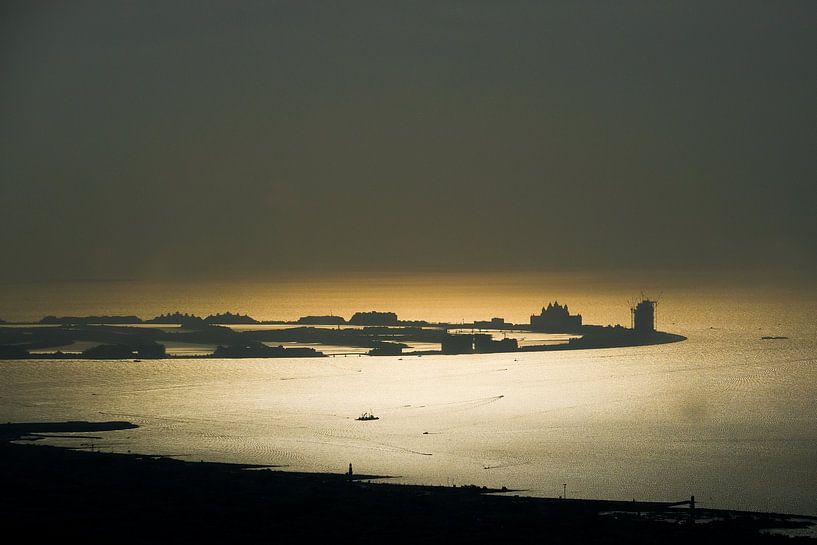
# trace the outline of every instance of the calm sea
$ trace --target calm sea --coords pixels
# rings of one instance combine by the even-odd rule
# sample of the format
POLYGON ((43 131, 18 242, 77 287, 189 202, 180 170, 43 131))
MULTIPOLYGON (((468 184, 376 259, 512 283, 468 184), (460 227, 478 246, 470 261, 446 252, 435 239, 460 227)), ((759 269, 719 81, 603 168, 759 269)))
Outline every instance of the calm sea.
POLYGON ((591 323, 629 323, 628 303, 646 286, 655 297, 660 291, 659 328, 689 336, 689 341, 663 346, 569 352, 396 358, 340 357, 303 360, 190 360, 127 362, 63 361, 0 361, 0 421, 98 420, 125 419, 141 425, 139 429, 101 434, 96 438, 52 438, 49 443, 169 455, 190 460, 215 460, 277 465, 288 470, 344 472, 352 462, 356 472, 394 476, 397 482, 507 486, 531 495, 558 496, 566 483, 568 497, 656 500, 683 500, 693 494, 704 506, 817 514, 817 291, 802 288, 720 284, 698 288, 694 278, 679 283, 624 280, 600 283, 590 277, 544 278, 520 275, 499 277, 359 278, 219 284, 155 284, 130 282, 0 285, 0 318, 27 321, 48 314, 137 314, 144 317, 175 310, 206 313, 228 310, 248 313, 260 319, 293 318, 306 314, 350 314, 357 310, 395 310, 401 317, 457 321, 500 317, 521 322, 549 300, 558 299, 591 323), (354 417, 371 409, 381 420, 360 423, 354 417), (761 340, 761 336, 785 336, 789 339, 761 340))

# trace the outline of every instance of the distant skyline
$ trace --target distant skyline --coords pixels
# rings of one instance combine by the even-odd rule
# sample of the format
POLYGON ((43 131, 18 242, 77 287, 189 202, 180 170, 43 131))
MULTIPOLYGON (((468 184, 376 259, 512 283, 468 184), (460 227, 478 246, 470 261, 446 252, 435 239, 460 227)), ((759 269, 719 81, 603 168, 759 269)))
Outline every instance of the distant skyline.
POLYGON ((378 271, 614 271, 759 269, 811 271, 817 266, 817 11, 814 2, 375 2, 139 2, 3 3, 0 9, 0 214, 1 281, 95 278, 197 279, 378 271))

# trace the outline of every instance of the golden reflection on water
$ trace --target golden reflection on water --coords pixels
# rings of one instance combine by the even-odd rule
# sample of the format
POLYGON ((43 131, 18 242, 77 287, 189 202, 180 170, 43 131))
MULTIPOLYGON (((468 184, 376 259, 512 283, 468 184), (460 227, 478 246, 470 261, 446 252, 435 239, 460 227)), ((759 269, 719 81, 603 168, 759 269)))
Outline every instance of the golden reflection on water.
MULTIPOLYGON (((660 328, 689 336, 689 341, 662 346, 546 353, 380 358, 350 356, 299 360, 164 360, 140 362, 58 361, 7 361, 0 364, 0 415, 5 421, 128 419, 142 425, 138 430, 112 433, 98 442, 107 448, 176 455, 184 458, 280 464, 292 470, 343 471, 350 461, 363 471, 401 476, 402 482, 472 483, 523 488, 536 495, 557 495, 566 481, 577 495, 612 498, 679 499, 694 493, 708 506, 817 513, 814 455, 817 450, 817 299, 815 292, 698 286, 666 282, 659 312, 660 328), (383 418, 375 423, 359 423, 353 418, 369 408, 383 418), (788 340, 762 341, 764 335, 788 335, 788 340)), ((203 314, 233 309, 266 319, 333 312, 347 317, 356 310, 394 310, 402 317, 440 320, 483 319, 497 315, 520 322, 550 298, 560 300, 591 323, 628 322, 627 301, 642 288, 658 291, 661 286, 636 280, 600 283, 584 277, 441 275, 242 283, 174 284, 126 283, 51 285, 11 292, 4 286, 0 316, 21 320, 20 308, 36 319, 45 314, 136 314, 146 317, 176 309, 203 314)))

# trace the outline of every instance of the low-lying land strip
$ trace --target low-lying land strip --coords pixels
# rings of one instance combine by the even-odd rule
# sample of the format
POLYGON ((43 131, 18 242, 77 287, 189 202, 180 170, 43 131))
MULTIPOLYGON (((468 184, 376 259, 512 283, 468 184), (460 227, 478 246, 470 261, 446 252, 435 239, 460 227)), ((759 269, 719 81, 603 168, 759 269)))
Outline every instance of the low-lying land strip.
POLYGON ((181 357, 244 358, 323 357, 322 346, 343 347, 379 356, 519 352, 623 347, 669 343, 685 340, 684 336, 652 330, 643 331, 617 326, 578 325, 570 330, 568 338, 557 344, 520 345, 516 338, 536 332, 530 326, 501 323, 499 329, 478 329, 479 323, 469 324, 430 324, 398 321, 395 314, 391 325, 336 324, 332 327, 299 323, 279 324, 245 324, 241 321, 254 320, 247 316, 225 313, 215 317, 229 316, 232 325, 213 324, 213 316, 202 318, 186 314, 177 313, 143 321, 131 316, 47 317, 38 324, 0 325, 0 359, 157 359, 175 357, 166 349, 168 343, 201 347, 201 353, 181 357), (125 319, 136 319, 139 323, 125 324, 125 319), (436 344, 440 349, 427 348, 436 344))
POLYGON ((228 464, 188 462, 161 457, 81 451, 19 443, 20 439, 43 433, 100 432, 134 426, 128 423, 71 423, 0 425, 0 528, 17 543, 210 543, 215 542, 260 543, 291 542, 422 543, 783 543, 814 541, 761 533, 763 529, 804 527, 815 522, 807 517, 702 509, 673 509, 669 503, 550 499, 492 494, 497 491, 474 486, 456 487, 419 486, 369 482, 376 476, 296 473, 228 464))

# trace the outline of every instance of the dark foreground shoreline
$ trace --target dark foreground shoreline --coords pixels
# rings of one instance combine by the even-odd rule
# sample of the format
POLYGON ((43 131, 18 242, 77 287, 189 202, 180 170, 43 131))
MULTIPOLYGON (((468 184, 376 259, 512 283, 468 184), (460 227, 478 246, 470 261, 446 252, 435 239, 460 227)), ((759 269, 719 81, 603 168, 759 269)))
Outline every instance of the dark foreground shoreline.
POLYGON ((700 509, 695 509, 695 524, 688 508, 670 508, 666 503, 547 499, 488 494, 491 490, 475 487, 439 487, 366 482, 375 476, 358 475, 297 473, 232 464, 186 462, 162 457, 85 451, 10 442, 21 439, 37 439, 37 433, 94 432, 134 427, 127 422, 103 423, 0 424, 0 536, 15 538, 8 543, 273 543, 290 542, 423 543, 815 543, 811 539, 761 534, 764 528, 802 527, 805 517, 700 509))

